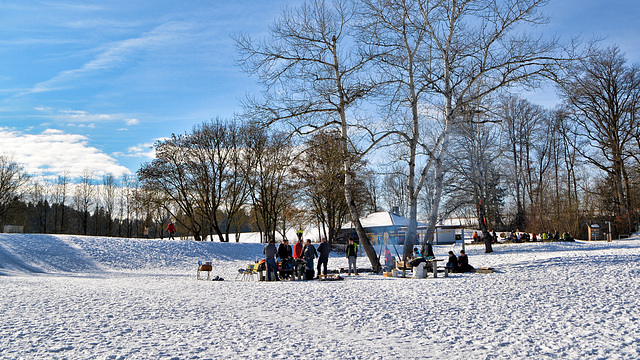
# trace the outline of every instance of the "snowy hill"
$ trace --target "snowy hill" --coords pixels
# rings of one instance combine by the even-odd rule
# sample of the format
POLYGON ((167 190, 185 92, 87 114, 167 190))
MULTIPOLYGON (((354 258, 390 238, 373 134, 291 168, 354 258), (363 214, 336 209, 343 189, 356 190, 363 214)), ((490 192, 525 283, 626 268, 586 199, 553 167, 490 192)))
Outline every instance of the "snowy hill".
POLYGON ((192 269, 198 261, 252 261, 261 256, 263 244, 200 242, 176 240, 142 239, 130 239, 103 237, 93 237, 65 235, 15 234, 0 234, 0 274, 8 274, 17 272, 46 273, 99 273, 120 270, 149 270, 165 272, 192 269))
MULTIPOLYGON (((483 247, 467 246, 472 266, 493 266, 499 271, 492 274, 455 274, 449 278, 407 279, 384 278, 379 275, 363 275, 338 282, 233 282, 238 270, 262 255, 262 244, 254 244, 108 238, 56 235, 0 234, 0 338, 0 359, 194 359, 235 358, 422 359, 451 358, 485 359, 546 358, 587 359, 640 359, 640 285, 640 239, 611 242, 535 243, 496 245, 493 254, 483 254, 483 247), (194 280, 198 260, 214 262, 214 273, 228 280, 220 282, 194 280)), ((347 261, 338 253, 328 261, 330 269, 345 266, 347 261)), ((460 250, 458 246, 435 246, 436 256, 443 259, 449 249, 460 250)), ((358 258, 359 267, 369 265, 364 257, 358 258)))

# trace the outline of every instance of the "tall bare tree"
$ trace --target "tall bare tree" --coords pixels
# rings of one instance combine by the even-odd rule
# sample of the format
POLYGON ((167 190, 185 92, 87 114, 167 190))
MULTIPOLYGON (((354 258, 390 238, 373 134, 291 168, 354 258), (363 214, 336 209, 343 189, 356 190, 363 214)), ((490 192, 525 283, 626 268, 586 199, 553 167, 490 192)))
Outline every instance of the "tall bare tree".
POLYGON ((65 171, 58 175, 57 179, 53 187, 53 191, 51 196, 53 208, 54 233, 63 233, 66 231, 65 222, 65 213, 68 194, 69 176, 68 171, 65 171))
POLYGON ((114 236, 114 231, 113 227, 114 223, 113 219, 114 217, 114 212, 117 199, 117 187, 118 185, 115 176, 112 174, 107 174, 103 176, 103 181, 101 191, 101 198, 105 213, 107 224, 107 229, 106 236, 114 236))
POLYGON ((344 178, 343 167, 344 161, 341 157, 340 133, 336 131, 323 131, 315 133, 307 142, 304 153, 294 170, 294 174, 301 179, 301 184, 305 192, 310 212, 323 231, 323 235, 331 243, 338 235, 340 228, 346 221, 349 210, 345 200, 344 191, 344 178))
POLYGON ((21 198, 24 192, 22 188, 26 183, 28 178, 22 166, 16 162, 8 155, 0 155, 0 224, 5 221, 9 211, 14 204, 21 198))
POLYGON ((75 185, 74 198, 75 207, 78 212, 78 223, 83 235, 88 235, 88 230, 91 206, 96 202, 96 189, 94 185, 93 172, 88 169, 84 169, 79 179, 79 182, 75 185))
POLYGON ((444 161, 447 155, 451 132, 458 122, 465 121, 464 113, 486 96, 515 85, 531 85, 537 80, 554 72, 558 64, 556 41, 546 41, 523 30, 527 25, 534 26, 544 23, 546 19, 538 13, 539 8, 546 4, 547 0, 426 0, 400 1, 373 0, 365 2, 372 20, 367 29, 375 29, 377 45, 386 51, 381 51, 388 60, 383 62, 389 82, 397 87, 392 98, 402 100, 410 110, 409 122, 401 132, 408 146, 410 213, 410 222, 407 239, 411 245, 416 219, 414 210, 423 184, 433 165, 434 187, 426 237, 433 239, 443 189, 444 161), (420 136, 420 106, 432 113, 440 113, 440 133, 429 143, 420 136), (419 146, 428 159, 420 171, 414 171, 419 146))
POLYGON ((200 208, 206 218, 211 229, 209 231, 210 235, 216 234, 221 242, 228 242, 233 217, 239 212, 249 196, 247 175, 245 176, 246 168, 243 135, 248 129, 239 127, 235 122, 218 119, 210 122, 206 122, 195 127, 189 137, 188 145, 192 155, 189 162, 192 171, 198 179, 194 184, 194 190, 200 202, 200 208))
POLYGON ((246 71, 257 76, 265 88, 264 99, 249 102, 247 108, 250 117, 267 122, 290 125, 294 133, 306 133, 325 128, 339 128, 344 170, 345 198, 361 244, 374 269, 378 270, 380 266, 377 255, 368 238, 359 220, 360 216, 353 192, 355 172, 350 157, 344 155, 354 151, 354 134, 372 134, 374 127, 367 127, 358 121, 354 108, 374 87, 365 71, 370 57, 357 51, 352 33, 355 10, 353 1, 339 0, 332 1, 310 0, 296 8, 283 11, 282 15, 270 28, 270 40, 258 43, 246 35, 237 37, 237 46, 240 56, 239 61, 246 71))
POLYGON ((173 134, 171 138, 155 143, 156 157, 152 162, 143 164, 138 171, 138 177, 144 189, 148 191, 161 193, 165 195, 168 201, 163 204, 164 209, 179 223, 191 232, 196 240, 200 241, 203 228, 203 220, 195 190, 196 184, 199 180, 190 169, 190 163, 192 154, 188 146, 189 138, 185 135, 177 135, 173 134))
POLYGON ((280 132, 268 132, 265 128, 254 127, 247 138, 246 149, 250 166, 248 166, 248 173, 250 192, 256 218, 256 223, 264 236, 263 241, 275 240, 279 227, 283 236, 286 231, 287 211, 292 207, 294 200, 294 188, 291 181, 292 164, 296 157, 293 152, 293 146, 289 143, 285 134, 280 132))
MULTIPOLYGON (((540 131, 546 112, 541 106, 535 105, 524 99, 511 96, 503 99, 499 111, 503 124, 504 134, 506 138, 505 147, 505 153, 510 159, 507 173, 515 188, 516 213, 512 225, 518 229, 525 229, 527 216, 525 209, 527 188, 531 194, 531 188, 533 181, 534 171, 532 171, 533 156, 535 155, 534 148, 539 141, 549 145, 549 133, 540 131)), ((543 145, 543 149, 549 148, 543 145)))
POLYGON ((568 71, 559 83, 561 91, 575 124, 574 130, 578 140, 574 145, 576 150, 589 162, 601 170, 610 178, 614 192, 618 218, 627 229, 619 229, 625 233, 630 226, 629 211, 630 203, 629 198, 630 186, 627 167, 629 159, 637 156, 635 144, 640 133, 639 113, 640 107, 640 65, 627 65, 625 57, 616 46, 603 49, 594 49, 590 55, 568 71))

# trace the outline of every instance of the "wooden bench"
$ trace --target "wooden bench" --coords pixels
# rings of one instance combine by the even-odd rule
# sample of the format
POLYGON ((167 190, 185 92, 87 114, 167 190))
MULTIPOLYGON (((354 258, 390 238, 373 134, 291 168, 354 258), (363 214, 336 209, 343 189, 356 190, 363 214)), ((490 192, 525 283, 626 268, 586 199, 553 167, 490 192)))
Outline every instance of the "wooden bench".
POLYGON ((444 273, 444 277, 449 277, 449 273, 453 271, 452 270, 451 266, 438 266, 437 270, 443 269, 444 273))

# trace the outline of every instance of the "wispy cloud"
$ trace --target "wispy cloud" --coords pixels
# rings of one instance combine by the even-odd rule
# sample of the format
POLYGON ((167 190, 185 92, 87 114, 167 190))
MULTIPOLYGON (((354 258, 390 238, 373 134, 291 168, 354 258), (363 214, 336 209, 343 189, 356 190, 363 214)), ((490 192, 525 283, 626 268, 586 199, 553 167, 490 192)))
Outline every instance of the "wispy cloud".
POLYGON ((87 62, 77 69, 66 70, 59 73, 50 79, 36 84, 30 89, 21 94, 39 93, 64 89, 73 86, 74 81, 97 72, 110 70, 126 64, 128 60, 138 53, 148 51, 154 48, 170 42, 178 41, 183 33, 190 28, 190 24, 178 22, 167 22, 140 36, 140 37, 128 39, 108 44, 91 60, 87 62))
POLYGON ((140 123, 139 119, 131 117, 131 114, 111 113, 92 113, 86 110, 70 109, 57 109, 45 106, 38 106, 33 109, 42 114, 42 117, 52 120, 57 123, 64 124, 71 126, 89 126, 86 124, 91 124, 111 122, 122 122, 128 126, 138 125, 140 123))

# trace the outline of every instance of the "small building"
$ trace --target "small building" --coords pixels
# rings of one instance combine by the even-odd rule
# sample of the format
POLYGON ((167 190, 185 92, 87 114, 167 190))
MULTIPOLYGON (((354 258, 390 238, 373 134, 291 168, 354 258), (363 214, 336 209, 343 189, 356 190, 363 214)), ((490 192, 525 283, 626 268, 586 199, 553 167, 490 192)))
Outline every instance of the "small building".
MULTIPOLYGON (((391 212, 375 212, 359 219, 372 245, 399 245, 404 244, 406 229, 409 223, 409 219, 391 212)), ((341 229, 341 239, 347 239, 350 237, 357 239, 357 235, 354 237, 355 229, 352 222, 347 222, 341 229)), ((426 226, 425 224, 418 222, 418 228, 426 226)))
POLYGON ((604 240, 604 236, 601 228, 600 225, 596 224, 592 224, 588 226, 588 238, 590 241, 603 240, 604 240))
MULTIPOLYGON (((392 212, 376 212, 360 218, 361 223, 370 240, 373 245, 403 245, 405 238, 407 229, 409 222, 409 218, 398 215, 392 212)), ((460 236, 458 230, 462 228, 458 225, 437 225, 433 240, 433 244, 437 245, 448 244, 454 244, 456 240, 456 235, 460 236)), ((349 236, 355 239, 358 239, 352 224, 350 221, 341 228, 341 242, 346 242, 349 236)), ((418 221, 416 230, 418 238, 416 244, 422 243, 426 234, 427 225, 418 221)))

